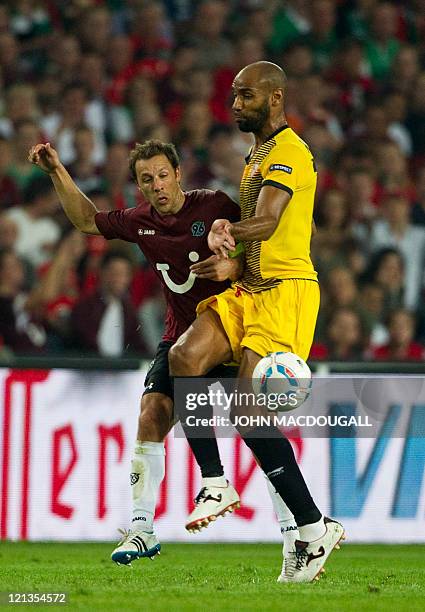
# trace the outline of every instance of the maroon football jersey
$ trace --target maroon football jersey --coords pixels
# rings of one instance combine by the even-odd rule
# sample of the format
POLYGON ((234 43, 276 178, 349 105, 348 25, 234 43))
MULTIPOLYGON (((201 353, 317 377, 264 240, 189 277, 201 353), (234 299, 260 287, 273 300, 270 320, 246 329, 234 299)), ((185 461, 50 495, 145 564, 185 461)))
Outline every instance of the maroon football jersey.
POLYGON ((118 238, 137 244, 155 271, 163 287, 167 303, 167 312, 163 339, 174 341, 186 330, 196 317, 196 306, 202 300, 225 289, 229 283, 196 278, 188 268, 195 262, 204 260, 212 255, 207 243, 207 237, 214 220, 221 218, 237 221, 240 217, 240 208, 224 192, 207 190, 194 190, 185 193, 185 200, 182 208, 174 215, 161 215, 145 201, 135 208, 97 213, 95 217, 96 226, 106 239, 118 238))

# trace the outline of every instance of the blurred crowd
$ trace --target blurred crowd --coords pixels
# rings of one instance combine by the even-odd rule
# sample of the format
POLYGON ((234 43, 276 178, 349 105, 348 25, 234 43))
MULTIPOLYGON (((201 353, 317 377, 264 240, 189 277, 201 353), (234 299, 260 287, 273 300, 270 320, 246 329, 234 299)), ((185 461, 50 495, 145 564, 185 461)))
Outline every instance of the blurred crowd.
POLYGON ((5 0, 0 5, 0 351, 7 353, 59 353, 77 351, 112 356, 131 354, 152 355, 162 331, 165 304, 154 275, 135 246, 81 234, 71 228, 61 209, 49 178, 27 161, 28 149, 38 142, 52 142, 79 187, 103 210, 136 206, 138 194, 128 172, 128 153, 134 144, 153 137, 176 143, 180 154, 184 188, 222 189, 237 201, 239 182, 251 137, 235 129, 230 111, 232 79, 244 65, 263 59, 277 62, 288 74, 286 110, 289 124, 307 142, 314 153, 319 174, 315 214, 317 232, 312 242, 312 255, 321 281, 322 303, 311 358, 321 360, 423 360, 425 341, 424 271, 425 243, 425 3, 420 0, 398 2, 326 0, 5 0))

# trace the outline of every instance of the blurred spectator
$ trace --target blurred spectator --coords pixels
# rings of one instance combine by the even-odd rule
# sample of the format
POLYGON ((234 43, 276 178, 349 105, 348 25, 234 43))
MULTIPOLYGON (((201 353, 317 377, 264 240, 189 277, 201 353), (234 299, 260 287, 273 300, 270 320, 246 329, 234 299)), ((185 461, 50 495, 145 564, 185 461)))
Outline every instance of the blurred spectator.
POLYGON ((134 50, 129 36, 122 34, 112 37, 109 43, 106 58, 105 66, 110 80, 106 95, 107 101, 113 104, 120 104, 123 100, 123 95, 129 81, 134 75, 135 67, 133 66, 134 56, 134 50))
POLYGON ((13 137, 18 124, 26 120, 35 122, 38 117, 38 113, 36 93, 34 88, 25 84, 17 84, 10 87, 6 92, 5 107, 5 116, 0 119, 0 134, 7 138, 13 137))
POLYGON ((345 127, 349 127, 356 115, 361 113, 367 101, 376 91, 376 86, 373 80, 367 72, 365 64, 364 52, 362 43, 358 40, 354 39, 348 39, 341 44, 335 57, 326 74, 327 81, 330 86, 336 89, 335 96, 335 110, 345 127))
POLYGON ((397 143, 403 154, 410 156, 412 152, 412 139, 410 134, 405 125, 407 114, 407 101, 405 96, 400 91, 394 90, 386 93, 384 99, 384 106, 388 125, 387 132, 392 141, 397 143))
POLYGON ((201 188, 220 189, 224 191, 235 201, 239 201, 239 189, 240 179, 243 169, 244 161, 238 150, 234 138, 234 132, 232 128, 222 125, 217 125, 210 129, 205 160, 202 164, 195 164, 194 170, 190 177, 190 188, 201 188))
POLYGON ((68 170, 78 186, 83 192, 87 192, 95 190, 99 188, 101 184, 101 179, 99 175, 99 169, 94 160, 95 137, 92 130, 86 126, 82 125, 75 130, 73 144, 76 156, 74 162, 69 166, 68 170))
POLYGON ((72 310, 78 300, 80 293, 78 267, 86 250, 87 236, 76 230, 71 230, 59 245, 55 253, 54 262, 46 265, 40 274, 45 289, 44 302, 44 320, 48 337, 48 349, 53 350, 62 350, 70 344, 70 319, 72 310))
POLYGON ((354 38, 361 40, 365 39, 369 32, 369 25, 372 13, 377 3, 377 0, 359 0, 347 9, 346 26, 349 33, 354 38))
POLYGON ((40 131, 36 123, 30 119, 22 119, 16 124, 14 136, 11 141, 12 151, 12 161, 8 167, 7 174, 14 182, 20 192, 20 199, 22 200, 24 192, 28 185, 36 178, 43 176, 43 172, 28 161, 28 151, 35 143, 40 142, 40 131))
POLYGON ((364 283, 375 283, 384 290, 384 313, 388 313, 392 309, 401 307, 404 302, 404 264, 403 259, 399 251, 393 248, 385 248, 374 253, 370 260, 368 268, 364 273, 364 283))
POLYGON ((228 12, 228 4, 222 0, 204 0, 198 4, 191 34, 187 37, 191 43, 195 45, 198 52, 199 64, 200 67, 211 70, 229 63, 231 58, 232 52, 231 44, 225 36, 226 17, 228 12))
POLYGON ((413 90, 414 84, 420 72, 420 64, 418 55, 418 51, 415 47, 408 45, 403 45, 398 51, 392 63, 392 73, 390 77, 390 82, 393 87, 405 95, 409 95, 413 90))
POLYGON ((320 275, 325 274, 333 267, 345 262, 345 245, 349 236, 349 222, 350 220, 347 199, 342 191, 335 189, 330 189, 324 194, 315 211, 315 220, 317 227, 317 231, 312 240, 312 253, 314 261, 320 275))
POLYGON ((388 331, 384 324, 384 308, 385 292, 383 287, 376 283, 367 283, 361 289, 360 298, 362 318, 369 332, 370 338, 370 347, 380 346, 386 343, 388 339, 388 331))
POLYGON ((18 43, 15 37, 9 32, 0 32, 0 65, 3 83, 5 87, 18 83, 23 82, 31 76, 31 66, 20 58, 20 51, 18 43))
POLYGON ((327 292, 330 308, 342 306, 353 307, 355 306, 358 298, 357 288, 354 276, 351 271, 347 268, 340 266, 330 271, 327 277, 326 282, 327 292))
POLYGON ((173 42, 173 34, 171 25, 168 22, 163 2, 155 0, 138 2, 134 4, 134 13, 132 21, 132 29, 131 38, 133 47, 137 58, 142 60, 146 58, 168 59, 173 42))
POLYGON ((7 208, 18 205, 20 202, 20 194, 17 186, 14 180, 8 174, 9 169, 12 162, 12 149, 9 141, 1 137, 0 138, 0 212, 7 208))
POLYGON ((425 226, 425 165, 417 172, 416 185, 416 200, 412 208, 411 213, 411 221, 414 225, 425 226))
MULTIPOLYGON (((64 282, 63 276, 64 270, 61 256, 55 259, 47 272, 32 290, 26 293, 24 290, 25 276, 24 266, 16 254, 9 248, 0 249, 0 336, 3 340, 5 346, 13 352, 19 354, 27 354, 45 352, 47 348, 47 338, 45 318, 47 305, 53 303, 59 295, 64 282)), ((61 249, 65 249, 65 243, 61 249)))
POLYGON ((314 63, 313 53, 307 44, 306 44, 299 41, 294 43, 286 49, 282 63, 285 67, 285 71, 288 77, 296 79, 308 76, 313 73, 314 63))
POLYGON ((375 360, 392 361, 423 361, 425 354, 425 347, 414 341, 416 320, 414 314, 408 310, 400 309, 391 312, 388 318, 388 322, 389 338, 388 343, 373 350, 372 355, 375 360))
POLYGON ((336 33, 336 8, 335 3, 331 0, 314 0, 311 2, 310 15, 310 22, 311 26, 310 31, 301 38, 304 43, 308 45, 312 52, 316 69, 321 70, 328 67, 332 58, 336 52, 338 45, 336 33))
POLYGON ((111 202, 112 208, 119 209, 130 208, 136 206, 137 191, 137 187, 135 183, 130 180, 128 161, 128 157, 129 151, 127 145, 116 143, 109 147, 106 162, 103 170, 102 185, 111 202))
POLYGON ((392 142, 383 142, 376 147, 376 158, 378 177, 379 183, 386 193, 392 193, 396 192, 401 193, 409 199, 412 200, 414 196, 414 189, 409 174, 408 169, 407 160, 396 143, 392 142))
POLYGON ((25 275, 23 264, 11 249, 2 249, 0 253, 0 336, 3 340, 5 346, 15 353, 36 353, 42 351, 47 339, 46 332, 41 322, 38 310, 40 291, 40 284, 34 291, 34 297, 23 294, 25 275))
POLYGON ((400 42, 397 38, 397 10, 395 6, 389 2, 379 2, 372 10, 370 22, 370 32, 366 40, 366 55, 370 68, 373 77, 379 80, 383 79, 389 75, 392 63, 400 48, 400 42))
POLYGON ((61 105, 61 112, 56 112, 48 116, 43 117, 40 123, 47 138, 53 142, 65 164, 71 164, 75 159, 75 152, 73 144, 76 129, 84 124, 91 128, 94 132, 95 136, 95 142, 94 159, 96 163, 103 163, 105 156, 105 144, 104 135, 101 130, 103 123, 103 117, 99 116, 97 107, 90 104, 85 87, 79 83, 72 83, 65 87, 62 94, 61 105))
POLYGON ((213 124, 212 118, 209 111, 208 105, 204 102, 198 101, 188 103, 185 107, 179 131, 176 137, 176 141, 183 153, 186 149, 194 154, 200 161, 205 160, 208 143, 208 135, 213 124))
POLYGON ((410 104, 408 115, 406 121, 406 126, 410 133, 412 139, 413 153, 416 156, 420 156, 423 162, 425 154, 425 72, 421 72, 416 79, 411 91, 410 104))
POLYGON ((50 62, 49 68, 49 72, 56 77, 62 85, 66 85, 76 81, 79 77, 79 68, 82 55, 79 41, 77 37, 71 34, 67 34, 59 37, 55 44, 48 49, 50 62))
MULTIPOLYGON (((296 103, 298 111, 306 125, 316 125, 322 127, 328 144, 329 153, 321 156, 328 162, 332 159, 332 155, 343 141, 343 132, 340 124, 336 116, 326 108, 326 102, 328 94, 328 88, 326 83, 320 75, 312 74, 298 80, 297 86, 296 103)), ((314 148, 310 138, 309 143, 314 152, 314 148)))
POLYGON ((22 206, 9 209, 5 214, 17 225, 18 235, 15 246, 17 254, 23 257, 36 268, 52 258, 53 249, 60 237, 60 230, 58 226, 50 217, 60 207, 59 202, 51 181, 49 177, 44 175, 31 180, 24 193, 24 202, 22 206))
POLYGON ((90 7, 83 11, 78 20, 76 31, 81 42, 82 46, 84 52, 93 52, 102 54, 106 53, 108 46, 111 33, 111 17, 110 12, 106 6, 99 5, 90 7))
POLYGON ((319 313, 316 332, 316 337, 320 339, 326 337, 328 322, 331 315, 335 308, 348 308, 354 310, 358 313, 358 290, 353 272, 348 268, 341 265, 332 269, 325 278, 322 286, 324 287, 322 308, 319 313))
POLYGON ((142 76, 136 76, 128 85, 124 92, 123 104, 113 106, 110 110, 109 114, 110 122, 109 131, 114 141, 129 143, 138 138, 136 134, 144 129, 147 124, 158 121, 160 117, 160 113, 157 101, 157 94, 155 85, 152 80, 142 76), (142 99, 144 104, 139 104, 142 99))
POLYGON ((347 193, 351 217, 355 221, 367 222, 374 219, 378 213, 378 207, 379 189, 372 171, 366 168, 358 167, 354 167, 347 175, 347 193))
POLYGON ((72 314, 72 328, 76 345, 83 350, 97 353, 103 356, 114 357, 121 356, 128 352, 143 353, 144 350, 136 311, 128 296, 128 292, 132 275, 132 267, 130 261, 122 255, 111 252, 104 257, 101 267, 100 287, 96 292, 80 300, 75 307, 72 314))
POLYGON ((327 322, 325 336, 325 341, 323 344, 317 343, 313 344, 310 356, 314 359, 326 359, 338 361, 358 361, 363 359, 367 338, 360 316, 356 311, 348 307, 342 307, 334 309, 327 322))
POLYGON ((311 29, 309 9, 309 3, 304 0, 289 0, 284 3, 279 3, 277 10, 273 18, 273 29, 268 44, 268 48, 275 54, 287 49, 290 44, 301 36, 308 33, 311 29))
POLYGON ((383 206, 384 219, 376 221, 372 228, 370 239, 370 245, 372 252, 387 247, 396 247, 401 253, 405 262, 405 295, 404 304, 407 308, 414 309, 418 306, 420 292, 422 288, 425 251, 425 229, 411 224, 409 219, 410 215, 410 209, 409 202, 402 196, 393 195, 387 197, 383 206))

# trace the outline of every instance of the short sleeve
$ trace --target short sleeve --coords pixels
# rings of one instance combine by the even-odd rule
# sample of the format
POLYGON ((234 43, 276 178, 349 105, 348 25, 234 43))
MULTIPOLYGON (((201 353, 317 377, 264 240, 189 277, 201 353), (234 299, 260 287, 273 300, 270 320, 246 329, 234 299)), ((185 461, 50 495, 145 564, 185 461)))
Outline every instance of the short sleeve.
POLYGON ((262 162, 260 166, 260 171, 263 177, 262 186, 270 185, 282 189, 288 192, 292 196, 298 185, 300 176, 303 168, 305 169, 306 158, 299 147, 290 144, 283 146, 275 146, 262 162))
POLYGON ((128 209, 124 210, 115 210, 108 212, 98 212, 95 216, 95 222, 97 227, 103 236, 108 240, 118 238, 130 242, 136 242, 136 236, 134 232, 133 213, 134 209, 128 209))

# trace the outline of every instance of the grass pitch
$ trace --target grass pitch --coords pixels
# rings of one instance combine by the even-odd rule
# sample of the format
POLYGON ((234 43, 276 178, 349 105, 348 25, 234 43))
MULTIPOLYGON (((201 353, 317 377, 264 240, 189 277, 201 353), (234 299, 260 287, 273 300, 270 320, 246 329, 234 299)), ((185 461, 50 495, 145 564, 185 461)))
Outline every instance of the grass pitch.
MULTIPOLYGON (((281 549, 279 545, 261 544, 163 544, 162 554, 153 561, 143 559, 133 563, 132 568, 118 567, 109 560, 112 544, 40 543, 21 543, 1 542, 0 547, 0 588, 3 605, 6 592, 67 592, 69 603, 60 605, 67 610, 127 610, 203 612, 234 611, 299 611, 301 606, 309 611, 364 611, 373 612, 382 610, 411 611, 425 610, 425 546, 413 545, 393 546, 343 545, 340 551, 335 551, 326 565, 326 575, 317 583, 309 585, 284 585, 275 583, 281 564, 281 549)), ((30 605, 15 604, 6 608, 35 607, 30 605)), ((36 605, 37 609, 51 609, 58 606, 36 605)))

